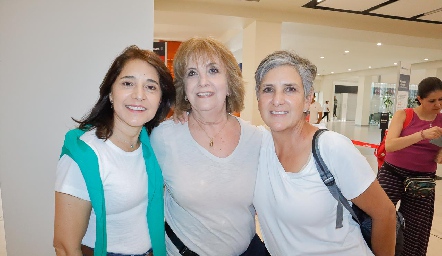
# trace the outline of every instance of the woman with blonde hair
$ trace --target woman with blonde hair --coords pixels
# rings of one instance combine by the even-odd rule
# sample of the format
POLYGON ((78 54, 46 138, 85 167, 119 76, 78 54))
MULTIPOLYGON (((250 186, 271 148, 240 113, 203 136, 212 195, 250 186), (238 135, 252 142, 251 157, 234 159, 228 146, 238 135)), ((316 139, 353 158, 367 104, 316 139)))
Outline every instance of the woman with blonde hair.
POLYGON ((258 256, 266 254, 266 249, 255 232, 255 211, 252 203, 255 185, 259 151, 261 143, 261 132, 254 126, 229 113, 242 111, 244 104, 244 85, 239 67, 232 53, 222 44, 212 38, 193 38, 181 44, 174 58, 175 87, 177 92, 175 112, 179 115, 188 111, 188 122, 181 124, 168 120, 152 131, 152 144, 162 169, 166 186, 165 197, 166 247, 168 255, 221 255, 225 256, 250 255, 258 256))

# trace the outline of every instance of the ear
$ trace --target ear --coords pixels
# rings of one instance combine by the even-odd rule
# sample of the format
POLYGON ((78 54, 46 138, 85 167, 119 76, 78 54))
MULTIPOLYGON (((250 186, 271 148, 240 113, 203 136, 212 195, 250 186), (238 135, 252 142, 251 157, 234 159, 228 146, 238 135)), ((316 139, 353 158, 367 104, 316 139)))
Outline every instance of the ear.
POLYGON ((307 96, 306 100, 305 98, 304 108, 304 112, 309 110, 309 108, 311 104, 311 102, 314 96, 314 91, 312 90, 307 96))
POLYGON ((419 96, 417 96, 417 100, 420 101, 418 102, 422 104, 422 98, 419 96))

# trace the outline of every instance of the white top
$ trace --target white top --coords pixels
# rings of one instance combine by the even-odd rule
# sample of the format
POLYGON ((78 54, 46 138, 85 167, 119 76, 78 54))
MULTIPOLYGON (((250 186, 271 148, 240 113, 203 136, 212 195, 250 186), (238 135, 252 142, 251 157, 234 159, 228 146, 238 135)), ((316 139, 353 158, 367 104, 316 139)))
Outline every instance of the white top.
POLYGON ((329 104, 325 103, 323 105, 323 112, 329 112, 329 104))
MULTIPOLYGON (((144 253, 150 249, 151 245, 146 216, 148 197, 147 173, 141 147, 132 152, 126 152, 115 145, 109 140, 105 141, 96 137, 95 129, 84 134, 79 138, 87 143, 94 151, 98 157, 100 176, 103 183, 106 209, 107 249, 108 252, 127 254, 140 254, 144 253)), ((60 192, 74 196, 84 200, 90 201, 85 182, 78 165, 69 156, 65 155, 58 161, 55 186, 55 191, 60 192)), ((96 237, 96 216, 93 209, 90 216, 88 227, 85 235, 81 243, 94 249, 96 237)))
POLYGON ((309 121, 310 123, 315 124, 318 120, 318 113, 323 111, 320 103, 316 101, 310 105, 309 110, 310 114, 309 121))
MULTIPOLYGON (((187 124, 176 124, 172 121, 165 121, 158 127, 154 129, 151 135, 151 143, 161 167, 166 185, 165 198, 165 216, 166 220, 174 232, 188 248, 202 256, 207 255, 212 256, 217 255, 228 256, 239 255, 246 250, 255 233, 255 211, 252 203, 255 184, 262 133, 258 128, 238 118, 241 129, 240 141, 232 154, 225 158, 220 158, 213 155, 195 141, 191 135, 187 124)), ((166 247, 168 255, 181 256, 166 234, 166 247)))
MULTIPOLYGON (((258 175, 256 185, 254 203, 258 215, 262 233, 266 246, 272 256, 303 256, 307 255, 324 256, 356 256, 373 255, 363 239, 359 226, 352 218, 350 213, 344 208, 343 227, 339 229, 335 229, 337 206, 338 202, 333 197, 320 177, 315 164, 312 153, 308 162, 299 173, 286 173, 276 155, 272 136, 269 131, 264 131, 259 163, 258 175)), ((366 160, 352 144, 350 140, 342 135, 330 131, 322 134, 318 141, 322 157, 332 173, 343 195, 349 200, 358 196, 368 188, 375 179, 374 173, 366 160)))

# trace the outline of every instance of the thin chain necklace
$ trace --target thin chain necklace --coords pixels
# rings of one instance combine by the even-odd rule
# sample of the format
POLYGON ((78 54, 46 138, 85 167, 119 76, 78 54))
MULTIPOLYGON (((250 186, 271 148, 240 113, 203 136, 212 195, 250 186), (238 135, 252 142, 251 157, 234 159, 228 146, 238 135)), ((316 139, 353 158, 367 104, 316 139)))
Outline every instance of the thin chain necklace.
POLYGON ((118 135, 115 133, 114 133, 117 139, 121 142, 123 142, 129 145, 132 150, 137 144, 138 146, 139 139, 136 139, 138 140, 134 143, 130 143, 129 141, 123 139, 118 135))
POLYGON ((206 131, 202 126, 200 121, 197 118, 193 117, 199 126, 204 132, 209 139, 210 139, 209 146, 212 147, 213 147, 214 143, 213 141, 216 136, 220 134, 220 133, 225 127, 228 122, 229 117, 227 115, 227 119, 222 128, 212 137, 210 137, 208 133, 206 131))

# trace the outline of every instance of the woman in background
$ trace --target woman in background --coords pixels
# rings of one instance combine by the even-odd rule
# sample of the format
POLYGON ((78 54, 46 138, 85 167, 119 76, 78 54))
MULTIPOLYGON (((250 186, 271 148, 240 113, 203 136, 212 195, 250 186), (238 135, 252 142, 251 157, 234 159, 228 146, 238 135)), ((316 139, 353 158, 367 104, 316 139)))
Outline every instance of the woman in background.
POLYGON ((435 194, 434 189, 427 190, 427 194, 416 195, 405 188, 407 178, 422 177, 431 179, 426 182, 431 184, 437 170, 437 163, 442 163, 442 156, 440 147, 430 143, 430 140, 440 138, 442 134, 442 116, 440 112, 442 108, 442 81, 436 77, 429 77, 422 80, 418 85, 417 100, 419 106, 412 109, 412 118, 409 124, 403 128, 406 117, 406 111, 400 110, 395 113, 391 121, 386 139, 385 146, 387 152, 384 163, 379 170, 377 179, 395 206, 400 199, 400 206, 399 211, 403 214, 406 224, 404 232, 404 246, 402 256, 425 256, 427 249, 433 218, 435 194))
POLYGON ((152 135, 152 144, 162 169, 166 186, 165 197, 166 241, 167 254, 175 256, 184 255, 258 256, 267 254, 265 247, 255 232, 255 211, 252 204, 258 161, 259 150, 261 143, 261 132, 254 126, 229 113, 242 111, 244 104, 244 85, 239 67, 232 53, 222 44, 210 38, 193 38, 181 44, 174 58, 175 87, 177 92, 175 113, 179 116, 184 112, 189 112, 188 121, 182 125, 171 120, 163 122, 160 126, 154 129, 152 135))
POLYGON ((114 61, 107 73, 100 87, 100 97, 88 115, 78 122, 79 128, 67 132, 56 174, 55 201, 54 245, 57 256, 70 255, 120 256, 129 255, 135 256, 148 255, 165 256, 163 190, 163 181, 162 174, 150 144, 148 133, 165 118, 174 100, 175 93, 170 72, 159 57, 151 51, 142 50, 135 46, 129 46, 114 61))

